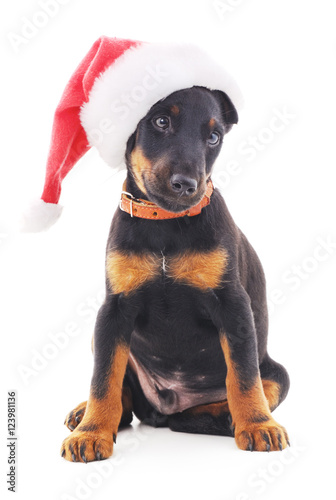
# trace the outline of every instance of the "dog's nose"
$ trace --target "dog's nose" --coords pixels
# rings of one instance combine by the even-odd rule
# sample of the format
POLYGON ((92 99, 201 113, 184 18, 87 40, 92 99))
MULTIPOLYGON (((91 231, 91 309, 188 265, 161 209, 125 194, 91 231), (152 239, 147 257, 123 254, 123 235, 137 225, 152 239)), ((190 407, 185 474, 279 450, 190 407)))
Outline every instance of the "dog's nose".
POLYGON ((174 174, 171 178, 170 180, 173 191, 181 195, 191 196, 196 190, 197 188, 197 182, 195 179, 179 174, 174 174))

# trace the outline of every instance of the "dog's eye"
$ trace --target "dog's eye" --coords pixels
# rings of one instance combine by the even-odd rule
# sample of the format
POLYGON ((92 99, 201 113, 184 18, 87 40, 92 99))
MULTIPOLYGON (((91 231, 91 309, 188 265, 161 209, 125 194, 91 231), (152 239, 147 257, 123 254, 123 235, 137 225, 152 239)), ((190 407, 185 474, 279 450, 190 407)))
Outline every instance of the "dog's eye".
POLYGON ((212 132, 209 138, 208 139, 208 143, 211 145, 215 145, 219 143, 220 139, 220 135, 216 132, 212 132))
POLYGON ((170 122, 169 118, 165 116, 163 116, 156 118, 154 121, 155 125, 161 129, 166 129, 169 127, 170 123, 170 122))

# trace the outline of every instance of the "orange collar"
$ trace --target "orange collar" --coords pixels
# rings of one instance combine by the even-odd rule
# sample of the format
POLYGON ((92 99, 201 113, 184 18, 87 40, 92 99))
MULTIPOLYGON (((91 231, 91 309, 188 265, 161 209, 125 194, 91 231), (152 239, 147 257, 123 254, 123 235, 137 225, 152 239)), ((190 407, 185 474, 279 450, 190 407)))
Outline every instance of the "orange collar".
MULTIPOLYGON (((155 219, 159 220, 177 218, 185 216, 191 216, 198 215, 205 206, 209 205, 211 196, 214 188, 211 180, 209 179, 205 195, 199 203, 189 209, 182 212, 176 213, 165 210, 157 206, 156 204, 146 200, 134 198, 133 195, 123 190, 121 196, 119 206, 121 210, 126 212, 132 216, 148 219, 155 219)), ((124 190, 126 183, 126 182, 125 180, 123 187, 124 190)))

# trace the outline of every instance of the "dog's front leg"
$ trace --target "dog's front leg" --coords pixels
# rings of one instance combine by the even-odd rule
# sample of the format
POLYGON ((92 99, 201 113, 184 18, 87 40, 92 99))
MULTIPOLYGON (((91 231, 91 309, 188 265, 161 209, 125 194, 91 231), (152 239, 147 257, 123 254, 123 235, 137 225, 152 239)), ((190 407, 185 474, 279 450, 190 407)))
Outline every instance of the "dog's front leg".
POLYGON ((212 318, 219 331, 220 341, 224 355, 227 368, 226 384, 228 405, 234 429, 236 443, 240 449, 261 451, 280 450, 286 447, 288 443, 287 431, 273 419, 263 388, 259 370, 259 364, 257 348, 257 337, 249 297, 243 288, 239 286, 232 286, 213 294, 212 318))
POLYGON ((89 397, 85 413, 83 419, 76 429, 62 442, 61 455, 67 460, 85 462, 107 458, 112 454, 113 447, 122 413, 122 405, 121 398, 123 381, 129 354, 130 339, 137 310, 134 298, 125 297, 122 293, 117 295, 108 295, 98 314, 94 335, 94 368, 89 397))

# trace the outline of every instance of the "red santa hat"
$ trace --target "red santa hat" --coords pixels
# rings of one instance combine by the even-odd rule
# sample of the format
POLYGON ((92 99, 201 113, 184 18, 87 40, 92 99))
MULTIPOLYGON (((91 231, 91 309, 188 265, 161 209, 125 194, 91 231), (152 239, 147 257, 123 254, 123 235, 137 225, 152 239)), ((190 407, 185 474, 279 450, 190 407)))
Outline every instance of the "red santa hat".
POLYGON ((124 158, 127 140, 136 129, 138 123, 155 103, 166 97, 173 92, 194 86, 203 86, 213 90, 222 90, 228 95, 237 109, 241 107, 242 99, 238 86, 229 74, 205 52, 195 45, 178 43, 150 43, 106 37, 101 37, 95 43, 77 68, 67 84, 55 113, 50 149, 47 163, 45 184, 41 199, 30 207, 23 216, 23 231, 38 231, 46 229, 54 223, 61 214, 62 208, 58 203, 61 192, 61 184, 66 175, 91 146, 95 146, 103 160, 114 169, 124 168, 124 158))

